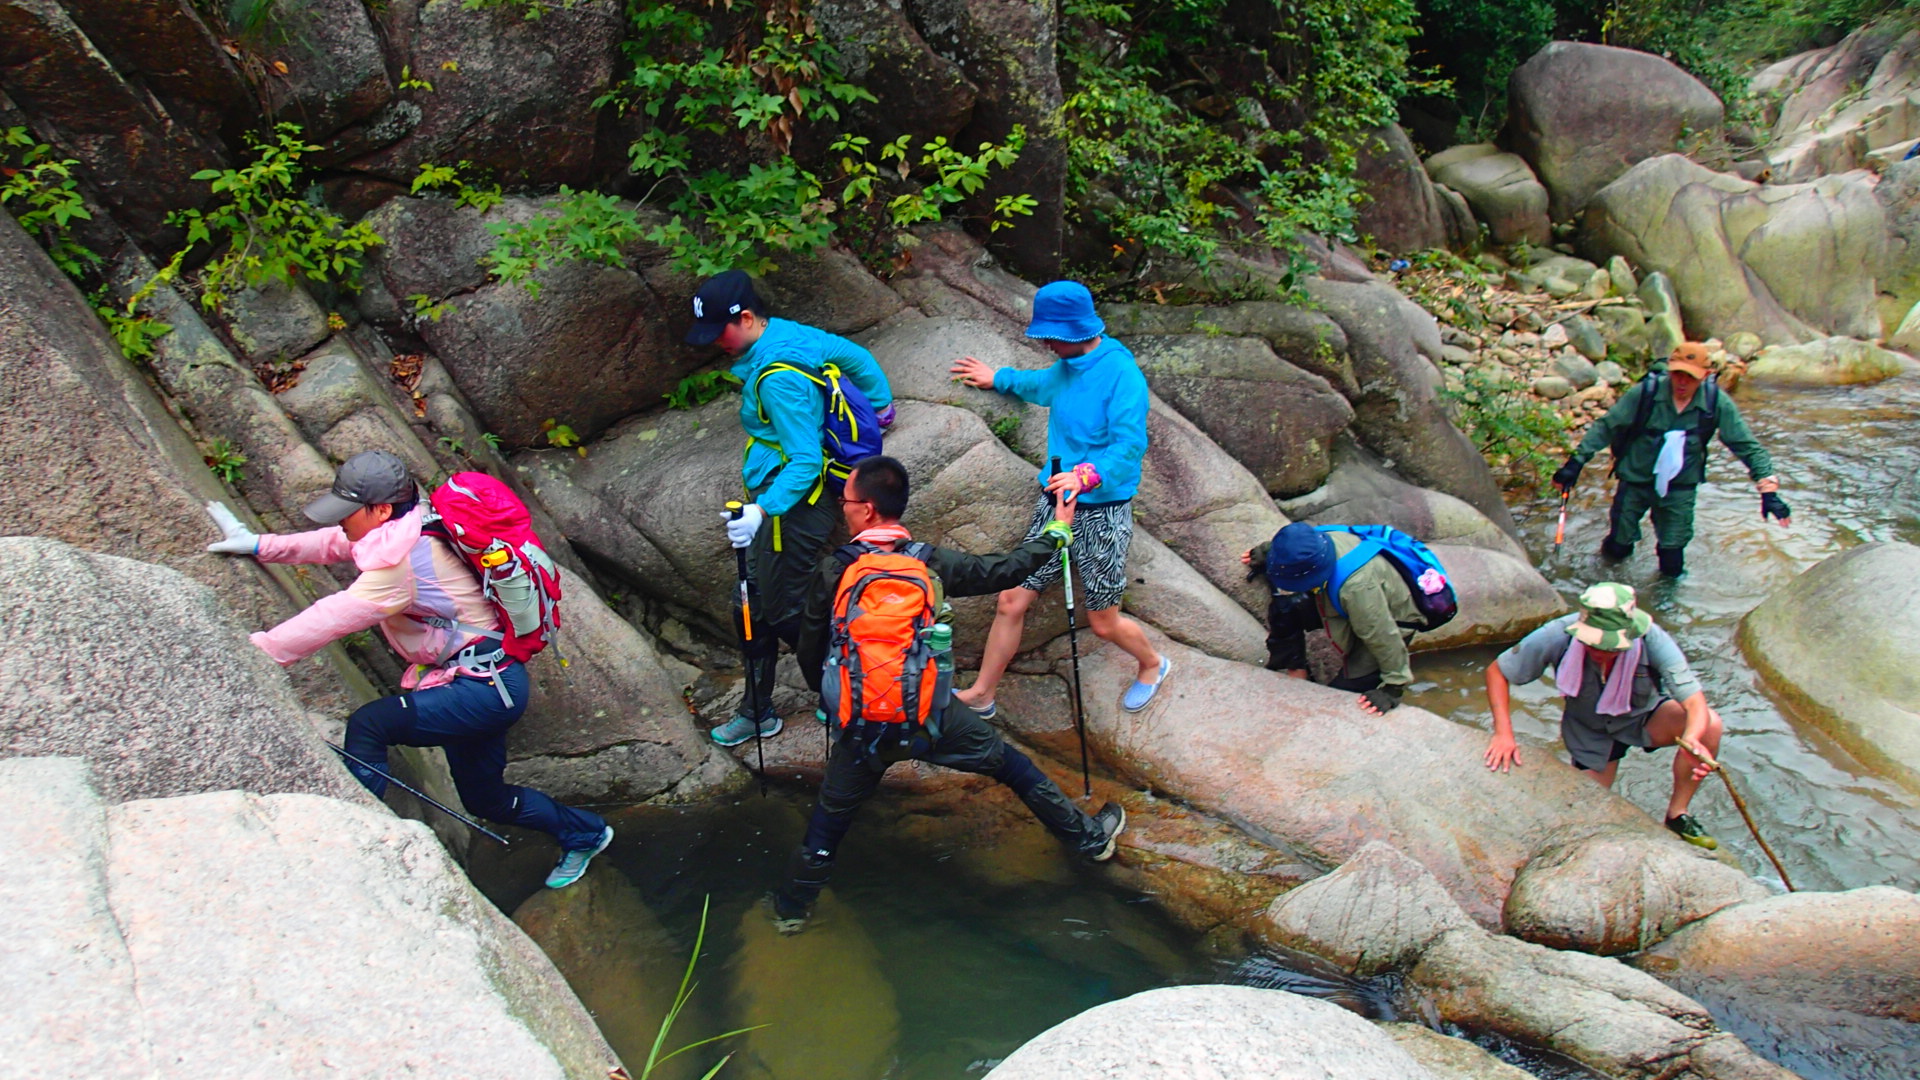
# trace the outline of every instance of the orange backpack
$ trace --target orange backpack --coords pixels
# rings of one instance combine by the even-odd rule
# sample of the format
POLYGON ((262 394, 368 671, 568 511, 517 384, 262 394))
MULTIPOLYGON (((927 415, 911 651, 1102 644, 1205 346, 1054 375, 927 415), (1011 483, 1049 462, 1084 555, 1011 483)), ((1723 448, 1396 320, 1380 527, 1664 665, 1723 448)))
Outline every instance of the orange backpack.
POLYGON ((941 585, 926 563, 932 545, 911 541, 898 552, 859 542, 837 549, 836 557, 846 563, 835 597, 821 691, 827 714, 844 730, 858 723, 908 725, 897 732, 902 737, 937 720, 951 696, 951 675, 937 666, 927 637, 944 603, 941 585))

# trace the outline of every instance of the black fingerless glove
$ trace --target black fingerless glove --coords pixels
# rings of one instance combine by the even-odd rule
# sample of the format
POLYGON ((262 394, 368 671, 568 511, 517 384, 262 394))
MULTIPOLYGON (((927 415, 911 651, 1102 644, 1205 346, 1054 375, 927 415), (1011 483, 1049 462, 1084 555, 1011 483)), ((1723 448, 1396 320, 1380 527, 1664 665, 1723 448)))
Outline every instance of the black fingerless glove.
POLYGON ((1575 486, 1584 466, 1571 456, 1552 476, 1552 484, 1563 491, 1569 491, 1575 486))
POLYGON ((1400 699, 1404 691, 1403 687, 1391 685, 1384 685, 1364 692, 1363 696, 1367 702, 1382 713, 1388 712, 1400 705, 1400 699))
POLYGON ((1761 494, 1761 508, 1763 521, 1769 517, 1777 518, 1784 521, 1790 518, 1791 511, 1788 503, 1775 492, 1769 492, 1761 494))

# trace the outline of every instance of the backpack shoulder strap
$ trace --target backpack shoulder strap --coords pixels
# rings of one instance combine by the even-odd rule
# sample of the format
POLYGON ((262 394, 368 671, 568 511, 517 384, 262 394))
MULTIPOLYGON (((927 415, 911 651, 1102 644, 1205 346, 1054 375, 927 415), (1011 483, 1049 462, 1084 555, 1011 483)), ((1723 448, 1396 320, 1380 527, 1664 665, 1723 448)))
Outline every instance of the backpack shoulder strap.
POLYGON ((1664 384, 1664 379, 1660 372, 1648 372, 1637 385, 1640 391, 1632 424, 1626 430, 1616 434, 1610 445, 1610 449, 1613 459, 1613 471, 1617 472, 1619 465, 1628 447, 1644 433, 1649 422, 1658 391, 1664 384))
POLYGON ((1701 390, 1703 415, 1698 425, 1697 430, 1704 448, 1710 445, 1719 425, 1719 414, 1721 403, 1721 392, 1716 375, 1710 374, 1703 382, 1701 390))
POLYGON ((1384 553, 1386 545, 1377 540, 1363 537, 1353 549, 1338 559, 1326 588, 1328 598, 1336 614, 1345 617, 1344 607, 1340 599, 1340 591, 1353 574, 1375 556, 1384 553))
POLYGON ((762 401, 758 400, 760 385, 771 373, 788 372, 800 375, 824 389, 831 389, 831 385, 827 380, 803 367, 787 361, 777 361, 767 365, 755 376, 752 385, 755 394, 759 417, 762 422, 770 421, 762 401))

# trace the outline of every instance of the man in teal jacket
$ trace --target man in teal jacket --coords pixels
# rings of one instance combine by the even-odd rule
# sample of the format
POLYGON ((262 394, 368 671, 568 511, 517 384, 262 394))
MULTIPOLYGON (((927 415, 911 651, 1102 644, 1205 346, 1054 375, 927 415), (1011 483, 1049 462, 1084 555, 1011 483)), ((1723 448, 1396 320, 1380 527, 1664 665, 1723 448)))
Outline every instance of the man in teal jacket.
POLYGON ((1665 375, 1656 374, 1627 390, 1603 417, 1591 425, 1579 445, 1551 481, 1565 493, 1572 489, 1586 463, 1603 448, 1611 448, 1617 485, 1602 553, 1613 560, 1628 557, 1640 536, 1640 521, 1651 512, 1661 575, 1676 578, 1684 572, 1684 550, 1692 538, 1696 488, 1705 479, 1707 454, 1714 434, 1743 462, 1756 486, 1763 521, 1773 516, 1783 528, 1790 524, 1788 504, 1781 498, 1770 455, 1752 434, 1733 401, 1709 380, 1709 356, 1704 345, 1683 342, 1670 356, 1665 375))
POLYGON ((836 365, 878 411, 882 427, 892 424, 894 412, 889 382, 869 352, 851 341, 793 321, 765 316, 765 306, 745 272, 733 269, 706 281, 693 298, 694 322, 686 341, 696 345, 715 344, 735 360, 729 371, 742 382, 739 419, 747 437, 741 476, 750 501, 737 518, 723 513, 731 545, 749 549, 749 568, 755 587, 752 636, 746 647, 746 687, 740 708, 730 720, 712 730, 714 742, 731 747, 754 737, 778 734, 783 724, 771 706, 779 640, 796 643, 808 581, 839 516, 839 483, 828 477, 821 439, 826 401, 816 382, 788 366, 818 375, 826 364, 836 365))
MULTIPOLYGON (((1077 499, 1075 538, 1068 552, 1081 587, 1088 623, 1097 635, 1127 651, 1138 663, 1137 679, 1124 695, 1123 707, 1136 712, 1149 704, 1170 669, 1170 661, 1155 651, 1139 624, 1119 614, 1133 525, 1131 501, 1141 481, 1141 464, 1147 448, 1148 384, 1127 347, 1107 336, 1085 285, 1059 280, 1037 290, 1027 336, 1044 341, 1059 360, 1046 370, 993 369, 971 356, 956 361, 951 369, 962 381, 1049 408, 1048 455, 1066 465, 1058 475, 1042 469, 1028 539, 1038 536, 1051 516, 1052 498, 1077 499)), ((1035 596, 1061 574, 1059 562, 1051 562, 1016 588, 1001 592, 976 683, 954 695, 983 716, 994 716, 997 684, 1019 645, 1025 614, 1035 596)))

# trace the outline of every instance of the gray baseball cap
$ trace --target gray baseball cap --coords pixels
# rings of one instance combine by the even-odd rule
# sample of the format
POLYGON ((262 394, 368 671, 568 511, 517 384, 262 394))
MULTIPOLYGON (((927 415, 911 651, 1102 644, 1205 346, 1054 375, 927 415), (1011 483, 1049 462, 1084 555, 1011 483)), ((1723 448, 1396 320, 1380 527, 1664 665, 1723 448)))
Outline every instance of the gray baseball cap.
POLYGON ((408 502, 415 498, 415 483, 404 462, 391 452, 375 450, 354 455, 339 467, 330 491, 303 508, 305 515, 315 522, 324 525, 334 525, 364 506, 408 502))

